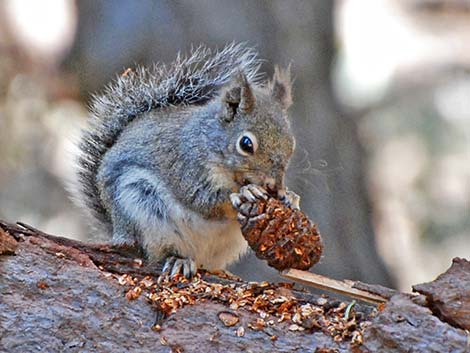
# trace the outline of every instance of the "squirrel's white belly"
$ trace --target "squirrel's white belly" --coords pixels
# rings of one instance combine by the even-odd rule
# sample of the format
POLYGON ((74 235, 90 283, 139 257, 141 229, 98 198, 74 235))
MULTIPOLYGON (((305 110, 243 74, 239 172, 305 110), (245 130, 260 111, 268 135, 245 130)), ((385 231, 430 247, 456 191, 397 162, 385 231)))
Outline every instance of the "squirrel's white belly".
POLYGON ((210 270, 223 269, 228 265, 238 260, 240 256, 246 252, 247 248, 247 244, 241 233, 240 226, 236 220, 228 220, 220 221, 208 220, 191 211, 183 209, 180 205, 175 202, 172 207, 169 213, 169 218, 163 223, 158 224, 155 228, 144 231, 144 241, 149 255, 156 255, 157 259, 163 252, 162 249, 166 246, 173 247, 181 257, 188 257, 195 261, 197 266, 210 270))
POLYGON ((161 261, 172 251, 179 256, 190 258, 195 261, 196 265, 207 269, 222 269, 239 258, 247 249, 247 244, 241 233, 240 226, 236 220, 215 221, 205 219, 198 214, 190 210, 177 201, 171 193, 154 174, 144 169, 135 168, 129 170, 118 179, 117 195, 118 203, 121 209, 130 219, 134 220, 142 235, 143 247, 151 258, 161 261), (135 185, 144 181, 150 185, 158 196, 158 200, 142 200, 141 193, 135 185), (155 212, 155 208, 165 211, 155 212))
POLYGON ((185 241, 182 241, 179 248, 181 255, 190 257, 195 260, 198 267, 202 267, 210 270, 223 269, 228 265, 239 259, 239 257, 247 250, 247 244, 241 233, 239 224, 235 221, 209 221, 196 216, 178 222, 179 231, 185 235, 185 241))

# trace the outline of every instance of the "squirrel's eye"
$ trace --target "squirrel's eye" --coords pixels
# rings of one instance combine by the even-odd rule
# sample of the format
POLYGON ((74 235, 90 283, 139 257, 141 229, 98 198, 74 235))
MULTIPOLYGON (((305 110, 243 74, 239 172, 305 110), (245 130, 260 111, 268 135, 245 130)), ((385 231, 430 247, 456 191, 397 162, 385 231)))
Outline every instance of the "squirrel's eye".
POLYGON ((236 148, 238 153, 244 156, 252 155, 257 150, 258 146, 257 140, 255 136, 250 132, 244 132, 239 138, 237 142, 236 148))

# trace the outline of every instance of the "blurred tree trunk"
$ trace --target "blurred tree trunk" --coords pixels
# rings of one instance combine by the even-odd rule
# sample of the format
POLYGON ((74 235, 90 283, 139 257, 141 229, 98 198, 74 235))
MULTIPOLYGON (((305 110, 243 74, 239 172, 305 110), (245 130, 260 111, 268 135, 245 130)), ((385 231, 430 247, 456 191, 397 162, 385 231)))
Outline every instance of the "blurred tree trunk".
MULTIPOLYGON (((270 59, 262 68, 271 73, 274 62, 283 65, 291 63, 294 79, 294 105, 292 111, 294 128, 298 137, 298 150, 290 169, 290 187, 302 196, 302 207, 319 226, 325 240, 325 254, 320 264, 315 267, 316 272, 340 278, 355 279, 392 286, 391 279, 376 251, 374 236, 370 220, 370 209, 367 192, 364 186, 362 152, 353 117, 342 114, 332 92, 331 74, 335 51, 334 28, 334 2, 326 1, 262 2, 242 1, 205 1, 195 3, 187 1, 175 3, 145 1, 134 3, 119 1, 111 6, 108 2, 78 1, 80 17, 76 44, 66 63, 69 69, 76 71, 82 82, 82 90, 88 94, 98 89, 117 72, 134 62, 170 61, 178 50, 185 50, 192 44, 205 43, 211 46, 221 46, 230 41, 245 41, 257 47, 261 57, 270 59)), ((277 274, 253 257, 235 267, 234 271, 252 280, 277 279, 277 274)))
MULTIPOLYGON (((315 267, 314 271, 336 277, 360 279, 391 286, 392 280, 376 251, 374 234, 371 224, 371 212, 364 177, 363 152, 357 134, 357 124, 353 117, 342 112, 333 92, 331 77, 335 55, 334 14, 334 2, 326 1, 301 2, 302 5, 279 1, 273 3, 271 11, 272 17, 279 27, 267 57, 275 58, 274 62, 287 63, 292 62, 295 80, 294 89, 294 125, 298 141, 297 154, 290 167, 290 187, 302 196, 302 207, 318 223, 325 242, 325 252, 321 263, 315 267)), ((265 273, 255 277, 260 280, 265 273)))

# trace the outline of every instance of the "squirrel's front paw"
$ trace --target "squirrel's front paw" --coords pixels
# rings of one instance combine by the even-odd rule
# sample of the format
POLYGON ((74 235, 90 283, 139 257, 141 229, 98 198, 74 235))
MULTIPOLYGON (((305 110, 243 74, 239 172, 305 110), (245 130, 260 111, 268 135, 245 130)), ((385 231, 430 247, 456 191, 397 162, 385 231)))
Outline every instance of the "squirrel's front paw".
MULTIPOLYGON (((255 202, 258 200, 267 200, 269 196, 268 192, 264 188, 254 184, 250 184, 241 188, 239 193, 232 193, 230 197, 232 204, 238 211, 240 208, 245 202, 255 202)), ((287 206, 296 209, 300 209, 300 196, 294 192, 287 189, 285 189, 278 192, 278 196, 279 200, 287 206)))
POLYGON ((260 199, 264 200, 268 200, 268 194, 266 190, 260 186, 252 184, 249 184, 241 188, 239 193, 232 193, 230 196, 231 201, 233 206, 237 209, 246 201, 251 202, 255 202, 260 199))
POLYGON ((186 278, 191 279, 196 274, 197 270, 196 264, 193 259, 187 258, 183 258, 175 256, 170 256, 166 258, 162 271, 162 275, 163 274, 169 275, 171 277, 177 274, 183 274, 186 278))
POLYGON ((300 196, 290 190, 286 189, 280 192, 279 193, 279 198, 281 202, 285 204, 285 205, 294 209, 300 209, 300 196))

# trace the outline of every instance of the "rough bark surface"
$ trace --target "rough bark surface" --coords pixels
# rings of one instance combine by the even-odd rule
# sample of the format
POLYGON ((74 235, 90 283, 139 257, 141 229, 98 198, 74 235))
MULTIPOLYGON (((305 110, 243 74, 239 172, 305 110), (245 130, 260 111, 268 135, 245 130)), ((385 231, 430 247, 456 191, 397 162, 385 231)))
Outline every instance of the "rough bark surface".
MULTIPOLYGON (((464 331, 440 320, 429 309, 416 304, 404 295, 395 295, 364 332, 365 340, 362 346, 352 345, 348 342, 336 342, 332 336, 323 330, 289 330, 291 323, 281 322, 261 330, 248 329, 249 324, 258 318, 259 314, 243 309, 236 309, 237 322, 232 326, 226 326, 219 317, 221 312, 233 310, 223 303, 209 300, 183 307, 162 321, 159 332, 152 329, 160 315, 157 309, 143 295, 132 301, 126 299, 126 289, 109 273, 124 273, 141 275, 158 274, 158 269, 139 265, 134 258, 122 255, 105 245, 90 245, 64 238, 50 236, 38 231, 0 222, 0 337, 0 352, 162 352, 389 352, 410 352, 409 347, 417 347, 412 352, 465 352, 467 339, 464 331), (240 327, 245 327, 244 333, 240 335, 240 327)), ((305 303, 318 301, 320 297, 307 293, 291 291, 305 303)), ((370 314, 372 308, 360 304, 353 309, 365 317, 370 314)), ((228 283, 233 280, 211 276, 207 280, 228 283)), ((339 301, 323 299, 327 306, 339 301)))
POLYGON ((369 353, 381 352, 394 353, 442 353, 446 352, 459 353, 469 352, 470 348, 464 331, 446 324, 433 315, 429 309, 414 303, 411 299, 404 295, 400 294, 393 297, 387 304, 384 311, 374 319, 371 325, 365 333, 364 340, 364 344, 359 348, 358 352, 369 353))
POLYGON ((433 313, 443 320, 463 329, 470 330, 470 261, 459 258, 455 258, 451 266, 446 272, 442 274, 433 282, 421 284, 413 286, 413 290, 426 296, 429 306, 433 313))

